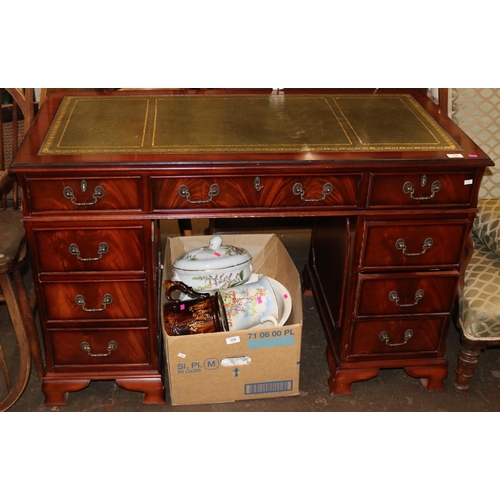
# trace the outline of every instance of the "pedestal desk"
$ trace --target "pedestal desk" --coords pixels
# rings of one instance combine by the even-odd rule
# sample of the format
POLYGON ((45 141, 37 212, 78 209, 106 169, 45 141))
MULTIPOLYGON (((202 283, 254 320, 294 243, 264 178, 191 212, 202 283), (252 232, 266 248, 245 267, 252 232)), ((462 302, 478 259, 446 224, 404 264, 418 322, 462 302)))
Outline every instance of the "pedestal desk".
POLYGON ((404 368, 409 375, 420 378, 428 390, 441 390, 446 377, 445 336, 459 281, 461 256, 474 217, 481 176, 492 161, 419 89, 286 90, 279 93, 264 90, 212 90, 200 92, 122 92, 108 95, 96 92, 51 93, 11 166, 23 189, 25 226, 31 254, 46 355, 46 371, 42 387, 48 405, 65 404, 68 392, 84 389, 92 380, 114 380, 123 388, 143 392, 145 405, 164 403, 162 336, 158 318, 160 243, 158 220, 163 219, 314 216, 309 261, 303 275, 305 287, 313 291, 327 339, 331 394, 350 394, 352 383, 376 376, 382 368, 404 368))

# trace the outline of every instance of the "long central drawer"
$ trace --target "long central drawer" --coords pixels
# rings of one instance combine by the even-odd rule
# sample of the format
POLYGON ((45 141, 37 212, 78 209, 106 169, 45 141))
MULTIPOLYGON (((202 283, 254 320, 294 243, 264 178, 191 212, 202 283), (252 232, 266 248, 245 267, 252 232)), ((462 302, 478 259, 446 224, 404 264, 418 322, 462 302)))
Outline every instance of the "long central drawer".
POLYGON ((218 209, 257 207, 304 207, 315 208, 356 206, 358 187, 362 174, 337 174, 337 175, 283 177, 264 176, 232 177, 223 178, 203 176, 203 177, 176 178, 172 177, 152 177, 153 211, 204 208, 218 209))

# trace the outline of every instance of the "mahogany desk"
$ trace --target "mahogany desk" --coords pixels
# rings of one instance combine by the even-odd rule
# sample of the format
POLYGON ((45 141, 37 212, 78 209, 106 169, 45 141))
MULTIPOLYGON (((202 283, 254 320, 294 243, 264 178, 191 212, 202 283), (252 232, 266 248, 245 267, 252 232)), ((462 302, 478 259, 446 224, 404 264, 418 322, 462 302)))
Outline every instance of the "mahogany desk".
POLYGON ((381 368, 404 368, 408 374, 420 378, 428 390, 440 390, 447 375, 445 336, 457 289, 462 251, 475 214, 480 179, 491 161, 420 89, 352 90, 287 91, 273 96, 270 90, 185 92, 104 95, 97 93, 50 94, 10 168, 21 182, 24 198, 24 221, 31 254, 46 355, 46 371, 42 388, 48 405, 65 404, 67 393, 84 388, 93 380, 115 380, 120 387, 143 392, 146 405, 164 403, 163 351, 158 309, 160 248, 158 219, 314 216, 309 262, 304 272, 304 283, 314 294, 328 342, 327 355, 331 373, 329 383, 332 394, 350 394, 352 383, 376 376, 381 368))

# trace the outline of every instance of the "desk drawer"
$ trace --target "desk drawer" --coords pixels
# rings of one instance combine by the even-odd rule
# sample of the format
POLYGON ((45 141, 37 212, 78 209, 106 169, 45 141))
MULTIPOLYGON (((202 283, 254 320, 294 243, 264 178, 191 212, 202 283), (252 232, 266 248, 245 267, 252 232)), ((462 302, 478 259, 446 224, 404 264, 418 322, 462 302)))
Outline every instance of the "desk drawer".
POLYGON ((369 316, 444 313, 449 312, 452 307, 458 281, 459 273, 455 271, 441 273, 420 273, 389 275, 359 275, 356 313, 357 317, 369 316))
POLYGON ((50 341, 53 365, 91 366, 100 365, 135 364, 144 366, 150 362, 148 335, 148 328, 136 329, 107 329, 87 331, 83 330, 66 330, 52 329, 47 331, 50 341))
POLYGON ((356 206, 357 200, 358 187, 362 178, 360 174, 345 175, 338 175, 301 177, 296 176, 263 180, 263 188, 261 192, 261 205, 268 207, 286 207, 290 206, 311 208, 356 206))
POLYGON ((43 229, 37 228, 33 230, 36 241, 40 272, 80 272, 103 271, 144 271, 144 256, 145 252, 144 237, 144 228, 140 226, 131 228, 89 227, 74 229, 43 229))
POLYGON ((78 281, 74 282, 42 283, 45 305, 45 312, 48 321, 80 321, 101 322, 105 320, 146 320, 147 315, 146 282, 142 280, 135 281, 78 281))
POLYGON ((103 211, 126 210, 138 210, 142 209, 141 183, 139 177, 123 178, 91 178, 87 177, 85 179, 73 178, 28 179, 30 210, 34 212, 77 211, 103 211))
POLYGON ((476 172, 462 172, 458 173, 406 174, 401 175, 377 173, 371 175, 368 202, 368 207, 382 207, 399 206, 403 207, 444 206, 461 206, 466 207, 471 206, 475 190, 476 172))
POLYGON ((392 320, 357 321, 354 325, 349 348, 349 356, 360 356, 396 355, 401 356, 408 355, 413 357, 417 354, 423 357, 431 355, 442 355, 444 350, 443 339, 448 320, 448 315, 435 317, 420 317, 392 320))
POLYGON ((168 209, 217 208, 226 209, 230 208, 289 207, 305 207, 320 208, 332 206, 356 206, 358 185, 361 179, 361 174, 343 175, 339 174, 330 176, 312 176, 274 177, 270 176, 250 177, 230 177, 226 178, 206 177, 183 179, 173 178, 152 178, 153 207, 155 211, 168 209))
POLYGON ((467 218, 459 220, 441 222, 408 220, 402 221, 388 222, 366 221, 363 229, 364 233, 363 238, 365 242, 361 257, 361 265, 362 270, 375 269, 393 270, 397 269, 459 267, 463 246, 469 225, 467 218))

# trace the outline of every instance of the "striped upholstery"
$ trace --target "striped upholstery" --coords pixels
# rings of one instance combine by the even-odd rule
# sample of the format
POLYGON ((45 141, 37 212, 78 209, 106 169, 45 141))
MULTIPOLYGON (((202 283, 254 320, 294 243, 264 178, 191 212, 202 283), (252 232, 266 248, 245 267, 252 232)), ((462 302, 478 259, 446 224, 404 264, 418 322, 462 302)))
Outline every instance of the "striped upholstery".
POLYGON ((466 338, 473 340, 478 339, 493 341, 500 340, 500 200, 479 200, 479 213, 474 222, 473 228, 474 244, 475 248, 470 262, 465 272, 464 283, 464 290, 459 300, 460 314, 460 325, 466 338))
POLYGON ((460 314, 460 325, 465 337, 471 340, 478 339, 493 341, 500 340, 500 258, 479 240, 475 239, 475 250, 465 273, 464 290, 459 300, 460 314))
POLYGON ((486 246, 491 251, 500 257, 500 199, 485 199, 478 202, 479 213, 474 222, 473 231, 474 236, 486 246))
POLYGON ((448 109, 452 118, 490 157, 496 165, 487 169, 481 183, 478 204, 479 212, 474 221, 472 232, 474 243, 474 250, 470 261, 464 272, 464 285, 459 301, 459 312, 458 325, 462 333, 460 353, 459 351, 454 387, 460 392, 467 390, 469 381, 479 360, 481 350, 490 345, 500 345, 500 160, 500 123, 498 119, 500 111, 500 89, 457 89, 451 89, 448 109))

